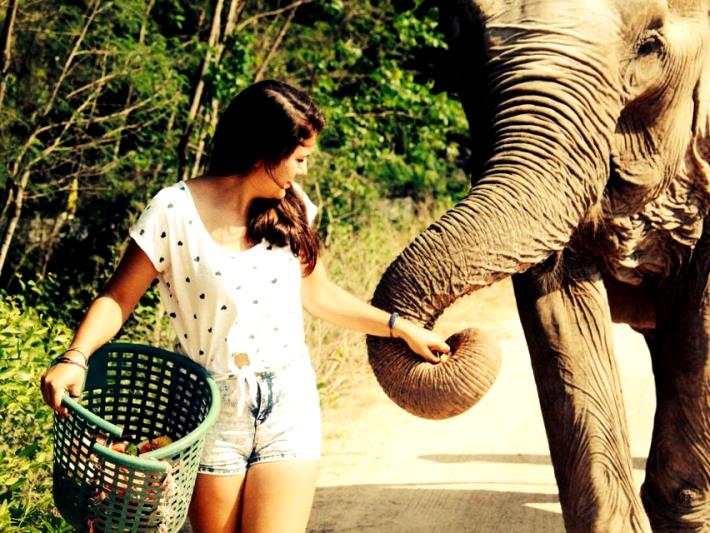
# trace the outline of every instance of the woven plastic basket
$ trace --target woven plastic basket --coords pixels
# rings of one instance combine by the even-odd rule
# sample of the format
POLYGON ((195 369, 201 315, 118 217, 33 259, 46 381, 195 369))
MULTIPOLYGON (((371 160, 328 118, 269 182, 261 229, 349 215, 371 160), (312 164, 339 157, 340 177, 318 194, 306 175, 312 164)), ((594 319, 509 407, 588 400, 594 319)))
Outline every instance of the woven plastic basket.
POLYGON ((205 435, 216 419, 220 406, 219 393, 214 381, 203 368, 181 355, 148 346, 128 344, 107 344, 91 356, 81 399, 78 403, 65 394, 63 401, 70 414, 66 419, 55 414, 53 490, 55 504, 65 520, 80 531, 125 532, 155 532, 166 533, 178 531, 186 518, 205 435), (111 450, 109 444, 120 436, 137 442, 168 435, 174 442, 164 447, 136 457, 111 450))

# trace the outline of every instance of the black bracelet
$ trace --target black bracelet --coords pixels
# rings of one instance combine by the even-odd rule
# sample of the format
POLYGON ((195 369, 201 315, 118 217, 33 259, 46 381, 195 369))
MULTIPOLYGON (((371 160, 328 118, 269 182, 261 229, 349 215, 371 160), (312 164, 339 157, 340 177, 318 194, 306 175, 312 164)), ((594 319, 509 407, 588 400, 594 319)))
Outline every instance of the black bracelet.
POLYGON ((396 320, 399 316, 400 315, 396 312, 392 312, 391 314, 388 322, 390 337, 393 337, 393 328, 396 320))

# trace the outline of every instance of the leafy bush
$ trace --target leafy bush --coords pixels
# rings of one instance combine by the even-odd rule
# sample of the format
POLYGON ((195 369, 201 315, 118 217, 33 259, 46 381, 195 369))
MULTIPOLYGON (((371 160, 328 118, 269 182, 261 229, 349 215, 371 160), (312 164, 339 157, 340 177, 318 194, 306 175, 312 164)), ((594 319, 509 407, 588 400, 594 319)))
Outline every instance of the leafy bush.
POLYGON ((71 339, 69 329, 60 322, 25 306, 23 299, 2 294, 0 302, 0 410, 3 414, 0 424, 0 532, 71 531, 54 510, 51 491, 51 446, 52 412, 42 401, 39 388, 39 380, 49 361, 66 347, 71 339))

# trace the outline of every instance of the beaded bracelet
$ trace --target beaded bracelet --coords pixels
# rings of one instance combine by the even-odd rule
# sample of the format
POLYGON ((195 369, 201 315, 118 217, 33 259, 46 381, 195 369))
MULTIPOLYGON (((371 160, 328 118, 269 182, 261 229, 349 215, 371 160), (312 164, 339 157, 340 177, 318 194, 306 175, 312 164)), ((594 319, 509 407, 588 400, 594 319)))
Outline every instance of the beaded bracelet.
POLYGON ((396 320, 399 316, 400 315, 396 312, 392 312, 389 319, 388 323, 390 335, 390 337, 393 337, 393 328, 396 320))
POLYGON ((61 355, 50 362, 50 367, 56 366, 58 364, 64 363, 68 364, 72 364, 81 368, 85 371, 88 371, 88 366, 79 362, 75 361, 71 359, 65 355, 61 355))

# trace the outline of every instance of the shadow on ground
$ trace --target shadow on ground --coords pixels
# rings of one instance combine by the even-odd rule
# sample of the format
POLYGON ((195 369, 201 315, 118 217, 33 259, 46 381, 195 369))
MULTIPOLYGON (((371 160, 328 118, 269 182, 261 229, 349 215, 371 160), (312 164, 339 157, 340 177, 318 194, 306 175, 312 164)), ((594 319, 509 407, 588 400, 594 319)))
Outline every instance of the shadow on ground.
MULTIPOLYGON (((428 455, 420 455, 419 459, 440 463, 448 464, 474 462, 489 462, 512 463, 544 465, 551 465, 551 460, 549 455, 527 455, 523 454, 513 455, 479 454, 432 454, 428 455)), ((646 466, 646 458, 635 457, 631 460, 633 468, 639 470, 645 470, 646 466)))
POLYGON ((359 532, 372 533, 436 532, 459 533, 488 533, 502 531, 521 533, 562 533, 564 529, 556 494, 504 492, 485 490, 457 489, 455 483, 443 486, 414 484, 394 485, 358 485, 318 488, 308 529, 309 533, 359 532))

